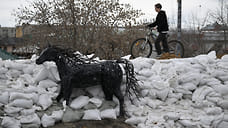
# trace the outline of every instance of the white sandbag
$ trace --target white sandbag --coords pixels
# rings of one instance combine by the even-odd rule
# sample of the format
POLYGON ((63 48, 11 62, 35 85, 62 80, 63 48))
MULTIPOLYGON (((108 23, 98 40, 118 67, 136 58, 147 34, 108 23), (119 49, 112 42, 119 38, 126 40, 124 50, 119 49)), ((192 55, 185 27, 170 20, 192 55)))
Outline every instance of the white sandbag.
POLYGON ((9 100, 12 101, 18 99, 25 99, 29 100, 30 98, 34 103, 38 103, 37 102, 39 98, 38 94, 36 93, 24 93, 16 92, 12 92, 11 91, 9 100))
POLYGON ((47 79, 49 75, 49 70, 48 72, 47 68, 43 67, 45 68, 43 68, 36 74, 35 75, 34 81, 37 82, 41 81, 42 80, 47 79))
POLYGON ((198 102, 196 101, 200 102, 205 99, 205 96, 206 98, 207 94, 210 94, 208 93, 215 91, 210 87, 206 86, 202 86, 204 87, 197 88, 194 92, 192 96, 192 101, 194 101, 198 102))
POLYGON ((29 85, 34 84, 34 78, 29 74, 23 74, 20 76, 21 80, 22 78, 24 82, 29 85))
POLYGON ((228 55, 226 55, 228 54, 224 55, 221 57, 221 61, 228 62, 228 55))
POLYGON ((218 105, 224 109, 228 109, 228 101, 226 100, 222 100, 218 102, 218 105))
MULTIPOLYGON (((225 82, 228 81, 228 75, 223 75, 225 76, 218 76, 219 79, 225 82)), ((226 66, 227 66, 227 65, 226 64, 226 66)))
POLYGON ((220 85, 222 84, 214 86, 213 85, 213 89, 217 92, 222 95, 228 95, 228 86, 226 85, 220 85))
POLYGON ((93 109, 91 110, 86 110, 84 113, 84 115, 82 119, 87 120, 101 120, 100 111, 97 109, 93 109))
POLYGON ((165 101, 167 97, 169 92, 169 88, 165 88, 167 89, 159 90, 156 92, 157 97, 163 101, 165 101))
POLYGON ((224 115, 223 121, 227 121, 228 123, 228 113, 225 112, 224 115))
POLYGON ((7 79, 17 78, 22 74, 21 71, 12 69, 13 70, 9 70, 6 74, 6 76, 9 78, 7 79))
POLYGON ((8 69, 3 67, 0 67, 0 74, 4 74, 8 72, 8 69))
POLYGON ((62 121, 63 122, 74 122, 80 120, 81 120, 82 116, 83 116, 84 112, 80 111, 76 111, 78 110, 74 111, 68 107, 67 107, 63 114, 62 121))
POLYGON ((216 104, 222 100, 222 98, 220 97, 216 97, 206 96, 206 100, 210 101, 211 102, 216 103, 216 104))
POLYGON ((59 73, 57 67, 55 66, 53 66, 49 68, 49 74, 48 78, 54 81, 60 81, 59 73))
POLYGON ((6 117, 8 116, 4 117, 3 118, 1 125, 3 128, 21 128, 21 126, 20 121, 15 119, 16 118, 10 117, 6 117))
POLYGON ((35 124, 40 125, 41 123, 40 119, 36 113, 33 113, 35 114, 21 116, 20 119, 20 123, 23 124, 35 124))
POLYGON ((93 97, 94 98, 90 98, 89 101, 90 102, 94 104, 95 105, 97 106, 95 107, 100 107, 102 104, 102 100, 101 100, 97 98, 93 97))
POLYGON ((204 108, 205 112, 209 115, 220 115, 222 113, 222 109, 219 107, 212 107, 208 108, 204 108))
POLYGON ((135 68, 136 73, 137 72, 143 69, 143 68, 147 68, 147 69, 152 67, 152 66, 155 62, 156 61, 148 58, 136 57, 138 58, 136 58, 130 61, 133 63, 133 64, 135 68))
POLYGON ((45 114, 44 114, 41 119, 41 123, 43 127, 47 127, 54 126, 55 122, 55 118, 54 120, 52 117, 45 114))
POLYGON ((23 109, 21 108, 15 107, 8 105, 7 104, 4 108, 4 112, 8 114, 9 115, 18 115, 18 113, 23 109))
POLYGON ((226 128, 228 126, 228 122, 226 121, 222 121, 220 124, 219 123, 217 128, 226 128))
POLYGON ((158 106, 160 106, 163 102, 160 100, 153 99, 155 100, 153 100, 147 99, 147 105, 154 109, 158 108, 158 106))
POLYGON ((226 76, 228 74, 223 70, 217 70, 219 69, 215 70, 214 69, 213 73, 209 74, 214 77, 226 76))
POLYGON ((191 90, 191 91, 196 89, 198 87, 196 85, 191 82, 187 83, 185 83, 181 85, 181 86, 187 90, 191 90))
POLYGON ((4 64, 6 64, 4 66, 10 69, 18 70, 22 71, 23 69, 24 68, 28 65, 20 63, 13 62, 15 61, 6 60, 4 64))
POLYGON ((71 102, 70 107, 74 109, 79 109, 83 107, 89 103, 89 97, 87 96, 80 96, 78 97, 71 102))
POLYGON ((180 119, 180 114, 175 112, 169 112, 167 113, 162 117, 166 120, 172 120, 176 121, 176 120, 180 119))
POLYGON ((34 108, 30 108, 32 109, 25 109, 21 111, 20 112, 22 116, 32 115, 35 114, 36 109, 34 108))
POLYGON ((139 72, 137 72, 145 77, 149 78, 150 77, 153 75, 153 72, 147 68, 141 70, 139 72))
POLYGON ((202 76, 201 75, 200 73, 196 72, 197 73, 193 72, 188 72, 190 73, 186 73, 178 77, 181 77, 179 78, 179 82, 182 84, 187 83, 192 83, 196 85, 198 85, 200 81, 202 76))
POLYGON ((4 104, 8 104, 9 100, 9 93, 7 92, 3 92, 0 96, 0 103, 4 104))
POLYGON ((212 123, 211 127, 216 128, 217 128, 219 124, 223 121, 224 115, 223 113, 221 114, 217 116, 216 115, 212 123))
POLYGON ((60 111, 53 111, 51 116, 54 120, 55 118, 55 122, 61 121, 63 116, 63 110, 58 110, 60 111))
POLYGON ((177 93, 169 92, 168 97, 169 98, 182 99, 183 95, 182 93, 177 93))
POLYGON ((133 117, 126 119, 125 122, 132 125, 136 125, 141 123, 145 123, 146 117, 133 117))
POLYGON ((104 94, 102 89, 101 86, 94 86, 86 88, 86 91, 90 93, 93 97, 104 97, 104 94))
POLYGON ((140 92, 142 96, 142 97, 146 97, 149 93, 149 90, 147 89, 142 89, 144 90, 140 90, 142 91, 140 92))
POLYGON ((32 108, 33 104, 33 101, 32 100, 22 99, 17 99, 12 102, 8 104, 15 107, 19 107, 28 109, 32 108))
POLYGON ((192 92, 182 87, 178 87, 174 90, 178 93, 180 93, 184 95, 192 95, 192 92))
POLYGON ((34 68, 35 70, 35 65, 30 64, 28 65, 24 68, 22 70, 25 74, 29 74, 32 75, 33 73, 34 68))
POLYGON ((116 113, 114 109, 107 109, 102 111, 101 112, 101 117, 102 119, 107 118, 116 119, 117 118, 116 113))
POLYGON ((46 88, 44 89, 54 87, 58 86, 58 84, 49 79, 44 80, 40 81, 37 87, 46 88))
POLYGON ((198 123, 191 120, 179 120, 177 121, 185 127, 190 128, 196 128, 198 123))
POLYGON ((38 104, 42 106, 43 110, 45 110, 52 105, 53 102, 50 95, 46 94, 41 94, 39 97, 39 99, 38 104))

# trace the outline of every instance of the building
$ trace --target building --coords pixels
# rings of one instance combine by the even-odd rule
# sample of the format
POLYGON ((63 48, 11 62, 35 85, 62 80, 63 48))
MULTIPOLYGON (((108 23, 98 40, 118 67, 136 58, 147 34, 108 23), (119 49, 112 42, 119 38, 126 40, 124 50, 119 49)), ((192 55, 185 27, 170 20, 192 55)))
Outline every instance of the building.
POLYGON ((207 26, 201 29, 202 38, 204 51, 207 52, 211 51, 222 52, 219 54, 223 54, 227 52, 228 50, 228 26, 226 25, 221 25, 216 22, 213 24, 207 25, 207 26))
POLYGON ((16 28, 14 27, 1 27, 0 25, 0 39, 5 38, 17 37, 16 36, 16 28))
POLYGON ((16 28, 14 27, 1 27, 0 25, 0 47, 1 49, 7 51, 5 52, 9 52, 11 53, 15 47, 17 43, 17 39, 15 38, 16 36, 16 28))

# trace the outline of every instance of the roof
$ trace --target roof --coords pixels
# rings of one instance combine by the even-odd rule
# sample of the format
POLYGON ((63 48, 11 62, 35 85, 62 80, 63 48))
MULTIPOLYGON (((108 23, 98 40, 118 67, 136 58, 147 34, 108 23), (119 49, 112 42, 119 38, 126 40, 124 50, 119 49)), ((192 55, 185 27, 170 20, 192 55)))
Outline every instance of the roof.
POLYGON ((228 30, 228 26, 227 25, 223 25, 219 24, 216 22, 215 23, 207 25, 207 26, 201 29, 203 31, 219 31, 224 30, 222 31, 227 30, 228 30))

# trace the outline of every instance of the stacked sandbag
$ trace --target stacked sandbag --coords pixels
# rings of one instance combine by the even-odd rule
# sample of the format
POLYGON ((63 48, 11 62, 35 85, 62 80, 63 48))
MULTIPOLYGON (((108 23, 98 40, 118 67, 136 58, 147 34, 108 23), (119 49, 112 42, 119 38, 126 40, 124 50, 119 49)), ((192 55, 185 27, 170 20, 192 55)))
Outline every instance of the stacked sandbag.
POLYGON ((118 99, 113 102, 105 101, 103 92, 100 86, 96 86, 87 88, 86 92, 82 90, 78 89, 74 90, 72 96, 72 100, 69 106, 65 108, 62 104, 62 100, 60 103, 56 103, 55 97, 57 97, 59 90, 59 85, 57 84, 59 80, 58 72, 55 63, 51 62, 45 63, 42 65, 36 65, 34 61, 35 57, 30 60, 4 60, 6 61, 1 60, 0 67, 0 81, 2 81, 0 85, 0 105, 2 112, 0 122, 3 127, 11 127, 15 128, 20 127, 31 127, 36 128, 41 127, 47 127, 55 125, 55 123, 60 121, 65 122, 71 122, 84 119, 85 120, 100 120, 106 118, 111 118, 116 119, 118 114, 118 99))
POLYGON ((163 127, 225 127, 228 123, 227 116, 228 98, 227 100, 228 92, 228 83, 227 85, 228 77, 228 56, 225 56, 221 59, 216 59, 215 52, 212 52, 207 55, 202 55, 192 58, 165 60, 158 60, 139 58, 132 61, 135 66, 138 73, 138 77, 143 83, 141 92, 143 96, 139 101, 135 101, 135 105, 129 105, 128 111, 131 115, 131 117, 125 121, 140 128, 163 127))
MULTIPOLYGON (((134 65, 136 74, 140 84, 141 98, 132 97, 133 101, 131 101, 125 96, 125 109, 128 116, 126 122, 138 128, 165 127, 213 127, 222 128, 228 125, 228 75, 228 56, 224 56, 220 59, 216 59, 215 52, 212 52, 207 55, 201 55, 191 58, 163 60, 157 60, 149 58, 138 58, 131 60, 134 65)), ((119 112, 119 105, 118 100, 115 96, 113 101, 106 101, 102 90, 100 86, 96 86, 83 89, 74 89, 71 98, 69 106, 66 106, 64 101, 57 103, 55 99, 58 94, 60 85, 58 84, 59 78, 56 65, 52 62, 45 63, 42 65, 36 65, 34 61, 37 57, 33 55, 32 59, 26 60, 16 60, 12 61, 8 60, 0 60, 0 112, 1 116, 0 121, 2 127, 13 128, 18 128, 22 127, 26 128, 47 127, 55 125, 58 121, 67 122, 72 122, 80 120, 101 120, 105 118, 117 119, 119 112)), ((122 86, 126 85, 123 82, 122 86)))

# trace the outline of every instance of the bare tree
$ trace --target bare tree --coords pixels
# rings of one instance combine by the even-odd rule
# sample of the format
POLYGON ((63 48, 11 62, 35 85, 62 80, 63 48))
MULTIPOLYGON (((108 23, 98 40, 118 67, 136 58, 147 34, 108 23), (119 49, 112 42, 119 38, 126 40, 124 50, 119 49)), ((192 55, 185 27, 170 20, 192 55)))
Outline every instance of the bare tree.
POLYGON ((228 18, 228 1, 226 0, 219 0, 219 6, 216 10, 216 11, 210 13, 210 20, 214 22, 216 22, 220 24, 227 24, 228 18))
POLYGON ((105 44, 113 50, 113 47, 118 47, 119 44, 124 42, 116 42, 116 37, 119 37, 119 31, 120 27, 133 26, 131 25, 136 24, 136 18, 142 15, 141 11, 133 9, 129 4, 120 4, 118 0, 38 0, 31 2, 29 6, 20 8, 17 9, 14 14, 18 20, 18 24, 27 23, 31 24, 35 24, 40 27, 35 27, 33 35, 33 42, 39 42, 42 47, 48 42, 56 44, 63 44, 85 53, 89 53, 98 51, 101 46, 105 44))

